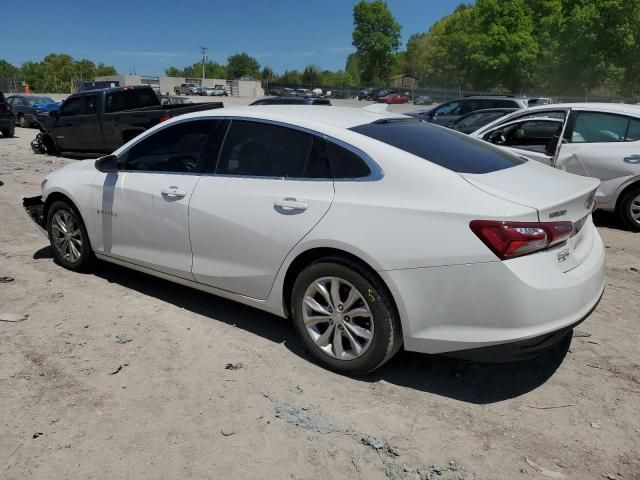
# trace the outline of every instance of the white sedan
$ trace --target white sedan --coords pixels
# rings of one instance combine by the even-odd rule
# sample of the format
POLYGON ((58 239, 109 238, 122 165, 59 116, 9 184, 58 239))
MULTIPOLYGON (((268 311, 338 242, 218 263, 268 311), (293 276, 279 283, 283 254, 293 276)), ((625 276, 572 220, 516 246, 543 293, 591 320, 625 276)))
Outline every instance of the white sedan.
POLYGON ((598 178, 602 181, 596 195, 597 208, 616 213, 632 230, 640 231, 640 107, 634 105, 598 103, 576 103, 572 104, 552 104, 517 111, 473 132, 471 137, 480 138, 508 149, 517 154, 575 174, 598 178))
POLYGON ((220 109, 181 116, 154 127, 106 157, 93 161, 79 161, 50 174, 43 183, 42 196, 24 200, 26 208, 47 230, 58 263, 73 270, 87 269, 95 257, 291 318, 308 351, 323 365, 341 373, 362 374, 380 367, 402 347, 415 352, 504 360, 529 357, 558 342, 596 307, 604 288, 604 249, 590 215, 598 180, 569 174, 520 158, 469 136, 402 116, 366 109, 272 106, 220 109))

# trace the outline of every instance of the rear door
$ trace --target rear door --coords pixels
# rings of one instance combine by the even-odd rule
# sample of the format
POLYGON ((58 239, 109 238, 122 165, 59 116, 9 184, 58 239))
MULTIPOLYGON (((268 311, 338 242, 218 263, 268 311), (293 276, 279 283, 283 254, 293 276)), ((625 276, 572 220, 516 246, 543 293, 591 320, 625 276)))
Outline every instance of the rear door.
POLYGON ((590 111, 576 109, 571 113, 562 145, 555 160, 554 167, 573 173, 598 178, 602 182, 597 194, 599 202, 608 202, 624 182, 640 174, 640 119, 633 117, 607 112, 590 111))
POLYGON ((259 299, 267 298, 278 270, 288 253, 324 216, 333 201, 334 191, 323 138, 291 127, 263 122, 234 119, 231 123, 216 165, 209 166, 210 174, 202 176, 189 205, 189 227, 193 256, 193 275, 197 281, 224 290, 259 299))

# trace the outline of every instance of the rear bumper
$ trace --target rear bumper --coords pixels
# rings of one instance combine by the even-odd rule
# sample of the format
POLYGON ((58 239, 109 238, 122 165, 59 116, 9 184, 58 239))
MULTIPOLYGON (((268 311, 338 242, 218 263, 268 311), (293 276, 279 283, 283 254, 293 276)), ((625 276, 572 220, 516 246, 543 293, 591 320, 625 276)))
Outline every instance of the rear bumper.
POLYGON ((47 234, 46 229, 46 221, 44 218, 44 203, 42 200, 42 196, 37 196, 35 197, 27 197, 23 198, 23 206, 25 210, 29 216, 40 229, 43 233, 47 234))
POLYGON ((594 226, 589 254, 581 264, 565 273, 555 265, 557 252, 551 251, 523 257, 514 260, 379 272, 393 293, 402 321, 404 343, 407 350, 433 354, 443 354, 468 357, 484 353, 479 350, 488 347, 497 347, 493 354, 486 349, 484 357, 525 357, 559 341, 572 327, 585 319, 598 304, 604 289, 604 246, 594 226))

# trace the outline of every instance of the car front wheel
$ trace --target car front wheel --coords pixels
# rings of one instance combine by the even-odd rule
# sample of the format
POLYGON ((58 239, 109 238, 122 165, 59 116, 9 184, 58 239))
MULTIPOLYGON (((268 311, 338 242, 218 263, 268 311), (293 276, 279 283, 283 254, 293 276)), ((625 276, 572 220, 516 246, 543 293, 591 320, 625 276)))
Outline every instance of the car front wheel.
POLYGON ((82 271, 87 269, 91 264, 94 258, 85 227, 79 214, 74 207, 64 201, 55 201, 48 210, 47 219, 47 230, 50 241, 53 248, 55 258, 63 267, 76 271, 82 271))
POLYGON ((630 228, 635 231, 640 231, 640 188, 635 188, 626 193, 622 199, 620 205, 619 215, 630 228))
POLYGON ((322 365, 339 373, 350 375, 361 375, 379 368, 397 352, 402 343, 400 324, 392 299, 386 288, 370 271, 359 264, 345 258, 326 258, 311 264, 301 272, 294 284, 291 309, 295 327, 309 353, 322 365))

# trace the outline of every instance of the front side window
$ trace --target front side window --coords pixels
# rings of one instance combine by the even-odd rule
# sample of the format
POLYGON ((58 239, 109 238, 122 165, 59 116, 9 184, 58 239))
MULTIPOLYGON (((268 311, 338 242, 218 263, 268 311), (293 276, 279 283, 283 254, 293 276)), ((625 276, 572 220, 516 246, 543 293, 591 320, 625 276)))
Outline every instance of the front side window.
POLYGON ((94 114, 97 112, 97 95, 87 95, 86 97, 85 95, 84 113, 85 115, 94 114))
POLYGON ((375 139, 453 171, 461 173, 488 173, 516 166, 527 161, 488 144, 448 129, 440 128, 418 120, 401 120, 377 122, 357 126, 349 129, 366 136, 375 139))
POLYGON ((552 119, 532 119, 512 124, 493 130, 484 135, 483 139, 495 144, 505 146, 509 146, 542 153, 549 153, 550 149, 554 142, 560 135, 562 131, 563 122, 552 119))
POLYGON ((227 134, 216 170, 216 174, 259 177, 300 178, 330 178, 327 156, 324 152, 324 141, 320 138, 302 131, 266 123, 238 120, 233 120, 227 134))
POLYGON ((630 118, 624 116, 606 113, 596 112, 578 111, 576 114, 575 122, 570 139, 571 143, 597 143, 620 142, 625 141, 625 139, 630 118))
POLYGON ((60 108, 60 116, 74 116, 82 114, 83 106, 83 97, 73 97, 66 100, 60 108))
POLYGON ((201 153, 212 129, 217 122, 213 120, 196 120, 179 123, 157 131, 142 140, 132 147, 126 155, 124 169, 131 171, 188 173, 197 171, 201 153))
POLYGON ((55 103, 55 101, 49 97, 28 97, 28 101, 31 106, 45 104, 50 104, 55 103))

